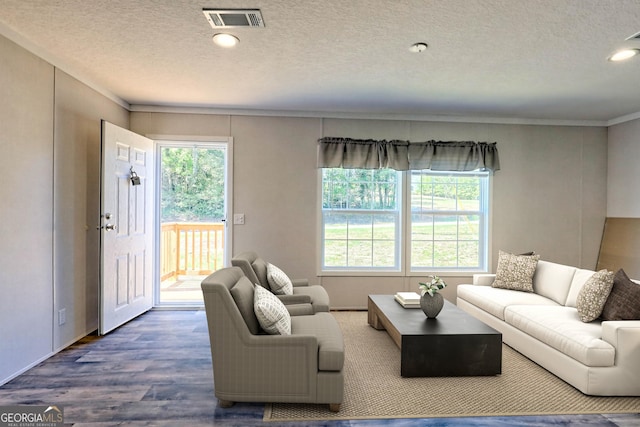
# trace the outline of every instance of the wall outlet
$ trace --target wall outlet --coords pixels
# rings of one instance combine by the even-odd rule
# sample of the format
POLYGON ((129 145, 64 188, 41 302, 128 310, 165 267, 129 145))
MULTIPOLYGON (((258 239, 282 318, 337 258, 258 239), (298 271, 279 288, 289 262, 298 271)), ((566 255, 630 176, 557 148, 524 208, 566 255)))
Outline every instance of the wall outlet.
POLYGON ((60 327, 66 323, 66 308, 65 308, 58 310, 58 321, 60 327))
POLYGON ((242 214, 234 214, 233 216, 234 224, 241 225, 243 225, 245 222, 245 215, 241 213, 242 214))

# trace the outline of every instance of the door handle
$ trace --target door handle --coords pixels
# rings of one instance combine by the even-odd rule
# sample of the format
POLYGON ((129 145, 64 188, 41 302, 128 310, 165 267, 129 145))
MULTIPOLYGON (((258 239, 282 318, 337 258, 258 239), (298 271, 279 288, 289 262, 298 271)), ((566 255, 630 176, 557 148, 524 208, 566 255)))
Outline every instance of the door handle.
POLYGON ((116 230, 116 226, 117 225, 108 223, 104 226, 105 230, 110 231, 116 230))

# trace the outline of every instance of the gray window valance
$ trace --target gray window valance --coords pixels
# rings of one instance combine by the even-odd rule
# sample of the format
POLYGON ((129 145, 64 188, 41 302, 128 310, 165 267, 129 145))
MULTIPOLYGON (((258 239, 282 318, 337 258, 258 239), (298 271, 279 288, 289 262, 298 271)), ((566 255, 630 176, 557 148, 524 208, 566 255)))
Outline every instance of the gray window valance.
POLYGON ((413 170, 428 169, 436 171, 461 171, 484 170, 496 171, 500 169, 498 153, 496 143, 464 141, 454 141, 450 142, 440 141, 413 142, 398 140, 362 140, 346 138, 325 137, 318 140, 318 156, 317 167, 322 168, 372 169, 387 168, 398 170, 413 170))

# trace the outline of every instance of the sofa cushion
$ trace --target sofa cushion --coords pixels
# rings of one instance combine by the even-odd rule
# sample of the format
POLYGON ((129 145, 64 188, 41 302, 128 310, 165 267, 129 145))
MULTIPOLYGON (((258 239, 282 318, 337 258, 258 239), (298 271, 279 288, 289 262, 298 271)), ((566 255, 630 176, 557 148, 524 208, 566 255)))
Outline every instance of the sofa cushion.
POLYGON ((242 276, 230 290, 232 297, 251 333, 255 335, 260 332, 260 328, 258 320, 254 311, 254 286, 246 276, 242 276))
POLYGON ((615 347, 601 339, 602 331, 600 322, 585 323, 580 321, 576 308, 561 306, 536 306, 512 305, 505 310, 505 321, 520 330, 587 366, 596 367, 613 366, 615 359, 615 347))
POLYGON ((554 301, 534 293, 516 292, 509 290, 486 286, 470 285, 466 284, 457 286, 457 296, 462 299, 480 308, 498 318, 504 321, 504 312, 506 307, 513 305, 558 305, 554 301))
POLYGON ((318 341, 318 369, 322 371, 341 371, 344 364, 344 342, 342 333, 338 324, 334 317, 330 313, 323 312, 308 316, 298 316, 292 317, 292 335, 306 335, 315 336, 318 341))
POLYGON ((535 293, 551 299, 561 305, 565 305, 572 281, 576 269, 577 268, 541 260, 537 264, 533 280, 533 288, 535 293))
POLYGON ((572 307, 576 308, 577 304, 577 298, 580 291, 584 285, 591 277, 596 271, 584 269, 576 269, 571 285, 570 289, 565 306, 572 307))
POLYGON ((533 292, 533 283, 532 281, 540 255, 527 256, 510 254, 503 251, 499 251, 498 263, 496 271, 496 277, 492 286, 496 288, 510 289, 515 290, 529 292, 533 292))
POLYGON ((261 286, 257 284, 254 288, 254 310, 259 323, 266 332, 270 334, 291 335, 291 317, 285 305, 273 294, 261 286))
POLYGON ((611 292, 606 302, 605 302, 601 316, 603 320, 640 320, 640 285, 632 281, 622 268, 615 275, 611 292))
POLYGON ((590 322, 598 318, 601 314, 605 303, 612 289, 614 273, 604 269, 593 274, 589 280, 584 285, 578 294, 577 303, 577 309, 580 319, 584 322, 590 322))
POLYGON ((270 288, 273 293, 277 295, 293 295, 293 285, 290 279, 281 269, 274 265, 268 262, 267 267, 267 279, 270 288))

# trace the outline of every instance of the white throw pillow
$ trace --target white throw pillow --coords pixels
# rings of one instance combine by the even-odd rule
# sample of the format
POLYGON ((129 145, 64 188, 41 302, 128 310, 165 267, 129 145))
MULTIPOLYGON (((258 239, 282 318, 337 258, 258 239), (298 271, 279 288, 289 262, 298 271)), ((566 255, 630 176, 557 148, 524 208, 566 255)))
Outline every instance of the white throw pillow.
POLYGON ((268 334, 291 335, 291 320, 290 315, 284 304, 274 295, 269 291, 259 285, 255 285, 254 294, 254 311, 261 326, 268 334))
POLYGON ((288 276, 280 269, 276 266, 272 264, 267 264, 267 280, 271 289, 274 294, 281 295, 293 295, 293 287, 292 282, 288 276))

